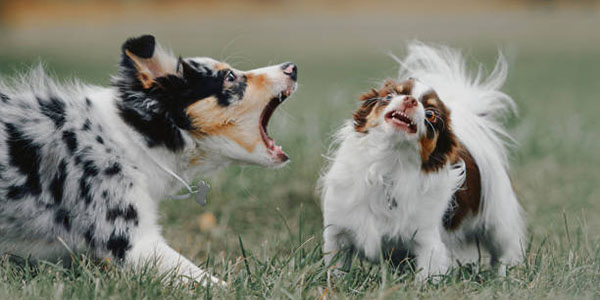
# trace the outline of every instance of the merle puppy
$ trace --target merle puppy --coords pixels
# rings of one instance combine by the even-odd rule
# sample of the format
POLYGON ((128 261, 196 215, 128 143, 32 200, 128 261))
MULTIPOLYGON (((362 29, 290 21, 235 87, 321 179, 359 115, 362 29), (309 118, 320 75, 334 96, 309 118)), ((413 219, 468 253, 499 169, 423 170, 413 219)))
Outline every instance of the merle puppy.
POLYGON ((119 75, 113 78, 111 87, 90 86, 77 82, 62 85, 48 77, 40 67, 17 79, 0 83, 0 252, 37 259, 52 260, 68 259, 69 251, 85 252, 97 259, 109 259, 122 266, 136 267, 153 260, 162 272, 175 271, 185 279, 217 283, 222 282, 211 276, 168 246, 161 235, 157 212, 159 201, 181 188, 181 183, 189 188, 187 181, 234 163, 245 163, 273 167, 283 165, 289 158, 267 133, 266 127, 275 108, 296 89, 297 67, 288 63, 247 71, 236 70, 225 63, 204 57, 177 58, 157 45, 153 36, 147 35, 127 40, 123 45, 119 75))

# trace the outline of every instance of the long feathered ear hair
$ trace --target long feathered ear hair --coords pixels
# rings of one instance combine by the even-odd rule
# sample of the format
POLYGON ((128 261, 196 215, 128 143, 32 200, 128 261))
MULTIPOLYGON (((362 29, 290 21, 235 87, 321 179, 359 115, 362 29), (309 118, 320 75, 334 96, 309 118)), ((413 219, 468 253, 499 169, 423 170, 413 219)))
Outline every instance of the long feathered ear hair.
POLYGON ((368 116, 376 105, 379 98, 371 96, 373 91, 375 92, 377 91, 373 90, 372 91, 360 97, 363 102, 356 112, 353 115, 353 120, 354 118, 353 124, 356 131, 363 133, 367 133, 367 129, 364 127, 367 123, 367 118, 368 116))
POLYGON ((368 101, 379 98, 379 91, 373 88, 367 92, 362 94, 359 98, 359 100, 363 102, 368 101))
POLYGON ((388 79, 384 83, 383 87, 378 90, 373 88, 367 92, 362 94, 358 99, 362 102, 360 107, 358 109, 353 115, 354 122, 353 122, 355 130, 362 133, 367 133, 365 126, 367 122, 367 118, 380 99, 386 96, 390 91, 394 90, 394 86, 396 85, 395 81, 388 79))

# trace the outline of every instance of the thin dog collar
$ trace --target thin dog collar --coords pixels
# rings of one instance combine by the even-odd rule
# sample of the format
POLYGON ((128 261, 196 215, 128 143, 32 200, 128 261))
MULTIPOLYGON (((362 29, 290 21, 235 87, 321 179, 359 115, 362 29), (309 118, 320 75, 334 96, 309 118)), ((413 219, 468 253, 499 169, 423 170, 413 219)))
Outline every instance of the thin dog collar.
POLYGON ((207 202, 207 195, 211 188, 209 184, 202 180, 199 181, 198 184, 190 184, 174 172, 161 164, 143 147, 140 147, 145 154, 159 167, 168 174, 170 175, 183 184, 186 189, 189 193, 177 195, 172 195, 168 198, 178 200, 188 199, 193 196, 195 201, 202 206, 205 206, 207 202))

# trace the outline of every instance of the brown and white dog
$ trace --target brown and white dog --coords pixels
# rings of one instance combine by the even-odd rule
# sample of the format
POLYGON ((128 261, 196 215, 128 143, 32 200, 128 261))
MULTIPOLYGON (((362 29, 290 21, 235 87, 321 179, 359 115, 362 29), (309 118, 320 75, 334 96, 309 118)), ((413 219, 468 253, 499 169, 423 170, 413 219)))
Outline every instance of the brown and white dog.
POLYGON ((473 77, 466 73, 463 59, 459 52, 443 47, 436 48, 416 43, 409 47, 409 55, 399 63, 402 67, 399 76, 403 81, 388 80, 381 88, 362 95, 360 107, 337 134, 338 147, 333 154, 331 163, 321 179, 324 220, 324 250, 327 264, 342 248, 357 251, 369 260, 376 261, 382 256, 398 262, 408 257, 416 257, 417 277, 422 280, 434 275, 444 275, 454 260, 464 263, 477 261, 479 242, 490 253, 492 264, 499 266, 499 273, 504 274, 506 265, 514 265, 522 260, 524 229, 520 206, 510 183, 505 142, 509 137, 499 120, 515 106, 512 99, 499 90, 506 77, 506 64, 502 56, 487 80, 481 81, 480 73, 473 77))
POLYGON ((289 158, 267 133, 267 126, 274 109, 296 90, 297 68, 292 62, 248 71, 237 70, 225 63, 204 57, 177 58, 157 45, 153 36, 148 35, 130 39, 123 44, 120 71, 109 88, 78 83, 60 84, 49 78, 40 67, 17 80, 0 82, 0 254, 7 253, 35 259, 68 260, 70 250, 89 253, 95 259, 109 259, 121 265, 134 267, 155 261, 160 272, 174 271, 185 279, 216 283, 220 282, 167 245, 161 234, 158 218, 158 202, 181 189, 181 182, 190 189, 186 182, 200 175, 206 175, 231 163, 243 163, 274 167, 283 165, 289 158))

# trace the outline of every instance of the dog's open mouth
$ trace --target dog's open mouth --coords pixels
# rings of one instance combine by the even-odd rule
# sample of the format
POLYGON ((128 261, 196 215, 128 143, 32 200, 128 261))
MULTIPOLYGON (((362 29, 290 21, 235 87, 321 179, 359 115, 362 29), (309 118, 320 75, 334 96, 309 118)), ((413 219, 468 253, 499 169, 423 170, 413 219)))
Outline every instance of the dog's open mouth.
POLYGON ((259 125, 261 136, 269 154, 275 159, 280 162, 284 162, 289 159, 286 153, 284 153, 281 146, 276 145, 274 139, 269 136, 267 131, 267 127, 270 119, 273 113, 278 106, 293 93, 294 89, 287 89, 286 91, 280 92, 278 96, 271 99, 261 114, 259 121, 259 125))
POLYGON ((387 113, 385 117, 386 121, 391 124, 396 128, 407 132, 412 134, 417 132, 417 126, 413 119, 403 112, 399 110, 394 110, 387 113))

